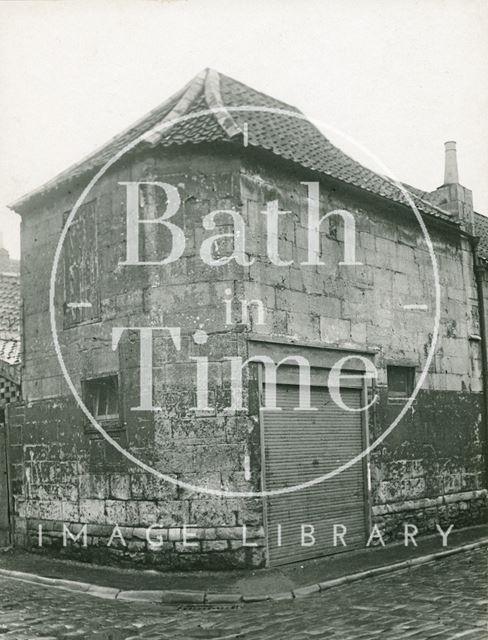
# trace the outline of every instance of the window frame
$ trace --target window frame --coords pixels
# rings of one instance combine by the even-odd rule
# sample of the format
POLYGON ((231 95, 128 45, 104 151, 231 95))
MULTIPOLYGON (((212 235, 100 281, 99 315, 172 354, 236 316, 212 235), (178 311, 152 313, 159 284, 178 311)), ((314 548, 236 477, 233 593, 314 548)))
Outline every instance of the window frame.
POLYGON ((387 373, 387 382, 388 402, 406 402, 411 396, 415 387, 416 370, 416 366, 411 364, 397 363, 391 363, 386 365, 387 373), (405 391, 393 390, 391 377, 394 372, 399 373, 401 371, 405 376, 405 391))
MULTIPOLYGON (((85 405, 97 422, 107 431, 120 431, 123 427, 123 409, 121 389, 120 376, 118 372, 109 372, 85 378, 81 381, 82 391, 82 398, 85 405), (117 413, 112 413, 98 414, 98 405, 100 401, 100 392, 102 383, 106 383, 108 381, 115 382, 115 393, 117 413), (95 403, 93 405, 90 396, 95 389, 97 391, 95 403)), ((93 425, 87 417, 85 425, 87 431, 93 433, 99 433, 93 425)), ((105 400, 107 409, 111 402, 108 394, 105 400)))

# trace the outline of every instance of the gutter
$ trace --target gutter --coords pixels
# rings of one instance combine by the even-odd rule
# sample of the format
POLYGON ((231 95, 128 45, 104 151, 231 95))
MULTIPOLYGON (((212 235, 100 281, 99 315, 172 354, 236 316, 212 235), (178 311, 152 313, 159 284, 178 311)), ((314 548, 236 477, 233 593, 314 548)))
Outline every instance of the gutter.
MULTIPOLYGON (((399 571, 411 570, 418 566, 447 558, 465 552, 474 551, 488 546, 488 538, 484 537, 474 542, 439 551, 435 551, 429 554, 416 556, 395 563, 374 565, 370 568, 366 567, 357 572, 346 573, 335 578, 328 577, 326 568, 323 581, 294 587, 290 590, 280 592, 256 589, 265 582, 255 581, 254 593, 249 593, 249 589, 242 591, 226 591, 218 592, 182 589, 178 590, 126 590, 113 586, 104 586, 88 582, 83 582, 8 569, 0 567, 0 577, 54 589, 59 589, 77 594, 90 596, 108 600, 130 601, 150 604, 191 605, 209 608, 226 603, 241 607, 248 603, 267 607, 270 601, 292 600, 313 595, 336 587, 340 587, 357 581, 393 573, 399 571)), ((231 634, 233 636, 226 635, 225 638, 235 638, 243 636, 231 634)), ((265 570, 261 574, 263 580, 266 575, 265 570)), ((286 577, 281 574, 277 581, 284 577, 286 582, 286 577)), ((376 553, 372 549, 368 553, 376 553)))

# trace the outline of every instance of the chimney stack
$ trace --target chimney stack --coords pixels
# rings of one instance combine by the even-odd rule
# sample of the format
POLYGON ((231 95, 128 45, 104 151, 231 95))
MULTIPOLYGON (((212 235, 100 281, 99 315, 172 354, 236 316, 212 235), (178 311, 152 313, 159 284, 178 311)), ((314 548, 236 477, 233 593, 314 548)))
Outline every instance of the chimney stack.
POLYGON ((453 184, 458 184, 459 182, 457 160, 456 141, 446 141, 445 144, 445 164, 444 181, 444 185, 453 184))
POLYGON ((459 181, 456 145, 456 141, 447 141, 445 144, 445 160, 444 183, 434 191, 424 196, 429 201, 443 209, 450 214, 461 223, 463 228, 473 234, 474 226, 474 219, 472 193, 471 190, 461 185, 459 181))

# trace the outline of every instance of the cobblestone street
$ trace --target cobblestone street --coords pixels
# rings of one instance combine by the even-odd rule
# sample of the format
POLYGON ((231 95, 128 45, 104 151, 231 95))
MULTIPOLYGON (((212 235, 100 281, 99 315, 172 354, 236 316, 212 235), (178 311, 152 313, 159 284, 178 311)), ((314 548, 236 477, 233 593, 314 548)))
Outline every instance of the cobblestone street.
POLYGON ((485 548, 463 553, 409 570, 354 583, 303 599, 195 610, 187 607, 170 607, 104 600, 10 579, 0 579, 0 637, 18 640, 81 638, 104 640, 150 639, 155 640, 227 639, 280 640, 307 638, 333 638, 339 640, 366 640, 377 638, 392 640, 436 638, 440 640, 459 638, 474 640, 487 638, 487 558, 485 548))

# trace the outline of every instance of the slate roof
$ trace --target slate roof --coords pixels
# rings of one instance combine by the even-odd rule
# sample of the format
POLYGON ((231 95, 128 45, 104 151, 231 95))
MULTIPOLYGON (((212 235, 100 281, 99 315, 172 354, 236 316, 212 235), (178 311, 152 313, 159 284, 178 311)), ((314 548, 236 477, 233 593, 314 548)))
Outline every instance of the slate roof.
MULTIPOLYGON (((257 91, 229 77, 207 68, 199 74, 179 92, 103 146, 44 185, 10 205, 12 209, 22 213, 33 198, 45 195, 69 181, 84 176, 90 177, 119 151, 138 138, 144 135, 141 145, 164 146, 217 141, 242 145, 245 137, 248 145, 269 151, 282 158, 373 194, 389 201, 408 205, 408 201, 401 190, 384 177, 363 166, 331 143, 298 109, 257 91), (164 128, 164 123, 207 109, 213 109, 212 113, 181 121, 168 128, 164 128), (253 111, 237 112, 231 108, 250 106, 279 110, 280 112, 253 111)), ((420 212, 458 224, 449 213, 422 199, 421 192, 412 188, 411 194, 420 212)))
POLYGON ((0 272, 0 359, 10 364, 18 364, 20 360, 21 343, 20 342, 20 278, 18 274, 12 273, 4 273, 0 272))

